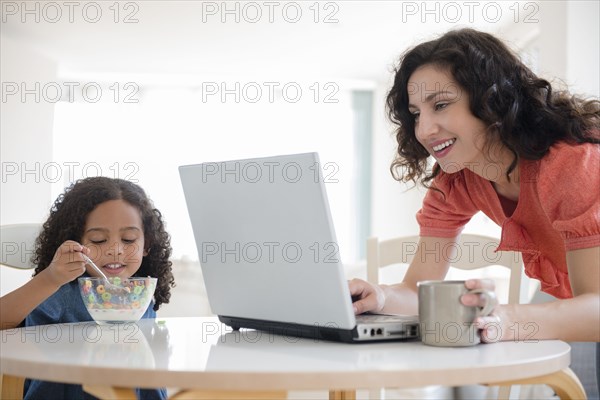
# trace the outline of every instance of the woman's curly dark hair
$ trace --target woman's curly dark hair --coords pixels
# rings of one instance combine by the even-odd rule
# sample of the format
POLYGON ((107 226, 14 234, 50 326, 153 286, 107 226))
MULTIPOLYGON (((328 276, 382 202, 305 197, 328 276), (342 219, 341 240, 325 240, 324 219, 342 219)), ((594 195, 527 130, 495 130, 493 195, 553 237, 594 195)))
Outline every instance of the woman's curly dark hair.
POLYGON ((52 260, 58 247, 67 240, 81 241, 88 215, 100 204, 112 200, 123 200, 140 210, 143 225, 146 255, 142 260, 142 264, 134 276, 144 277, 149 276, 158 278, 157 285, 154 296, 155 300, 154 310, 158 310, 161 303, 168 303, 170 298, 170 288, 175 286, 172 270, 170 237, 165 228, 160 211, 155 208, 143 189, 134 183, 121 179, 116 179, 105 177, 92 177, 79 180, 66 189, 64 193, 59 196, 51 208, 49 217, 44 224, 42 231, 36 240, 35 249, 32 261, 36 266, 34 275, 38 274, 48 266, 52 260))
POLYGON ((565 91, 554 91, 548 81, 539 78, 504 44, 492 35, 471 29, 461 29, 448 32, 437 39, 423 43, 404 53, 395 72, 394 84, 386 98, 388 115, 391 121, 398 126, 395 133, 398 146, 396 155, 390 169, 396 180, 415 183, 419 180, 425 187, 442 170, 437 163, 429 173, 427 161, 430 153, 416 140, 414 119, 408 109, 408 81, 415 70, 424 65, 439 67, 448 71, 468 96, 470 112, 487 126, 488 144, 500 142, 513 153, 514 158, 506 173, 507 178, 520 159, 540 160, 556 141, 600 143, 600 102, 596 99, 587 100, 571 95, 565 91))

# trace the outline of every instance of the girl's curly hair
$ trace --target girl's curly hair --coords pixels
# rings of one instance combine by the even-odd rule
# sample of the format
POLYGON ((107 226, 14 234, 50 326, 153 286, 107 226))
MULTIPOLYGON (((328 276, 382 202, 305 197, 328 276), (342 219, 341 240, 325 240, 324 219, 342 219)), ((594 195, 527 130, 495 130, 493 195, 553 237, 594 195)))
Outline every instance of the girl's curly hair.
POLYGON ((398 146, 396 156, 390 167, 393 177, 399 181, 415 183, 419 180, 425 187, 442 170, 437 164, 428 172, 428 151, 416 140, 414 119, 408 109, 408 81, 415 70, 424 65, 430 65, 447 70, 469 97, 470 112, 487 125, 488 143, 500 142, 513 153, 514 159, 506 172, 507 178, 520 159, 540 160, 556 141, 600 143, 600 103, 597 99, 587 100, 573 96, 565 91, 554 91, 548 81, 539 78, 519 60, 508 47, 492 35, 471 29, 462 29, 449 32, 437 39, 423 43, 404 53, 395 71, 394 83, 386 98, 388 114, 391 121, 398 126, 395 133, 398 146))
POLYGON ((129 181, 104 177, 91 177, 77 181, 65 190, 57 199, 50 210, 50 214, 43 226, 42 231, 36 240, 32 261, 36 266, 34 275, 38 274, 50 264, 58 247, 67 240, 81 241, 88 215, 101 203, 112 200, 123 200, 137 208, 141 215, 144 233, 146 255, 142 260, 142 264, 134 276, 144 277, 149 276, 158 278, 157 286, 154 295, 155 299, 154 310, 158 310, 161 303, 168 303, 170 298, 170 288, 175 286, 172 270, 170 236, 165 230, 162 215, 154 206, 141 187, 129 181))

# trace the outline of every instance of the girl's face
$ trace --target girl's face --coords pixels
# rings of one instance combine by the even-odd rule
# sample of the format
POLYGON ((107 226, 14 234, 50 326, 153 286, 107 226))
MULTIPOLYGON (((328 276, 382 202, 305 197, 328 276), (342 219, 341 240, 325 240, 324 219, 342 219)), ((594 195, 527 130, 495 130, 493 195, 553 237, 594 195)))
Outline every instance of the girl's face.
MULTIPOLYGON (((100 204, 88 215, 81 244, 89 248, 91 252, 89 256, 103 271, 107 276, 118 276, 122 278, 129 278, 140 268, 143 256, 147 254, 145 250, 144 232, 140 213, 137 208, 122 200, 110 200, 100 204)), ((99 276, 92 267, 86 265, 87 273, 92 276, 99 276)))
POLYGON ((478 163, 480 168, 485 165, 485 158, 482 149, 485 143, 485 124, 470 113, 468 95, 454 80, 449 72, 431 65, 424 65, 415 70, 408 82, 409 110, 415 119, 415 132, 416 138, 436 160, 442 169, 448 173, 458 172, 464 168, 477 169, 478 163))

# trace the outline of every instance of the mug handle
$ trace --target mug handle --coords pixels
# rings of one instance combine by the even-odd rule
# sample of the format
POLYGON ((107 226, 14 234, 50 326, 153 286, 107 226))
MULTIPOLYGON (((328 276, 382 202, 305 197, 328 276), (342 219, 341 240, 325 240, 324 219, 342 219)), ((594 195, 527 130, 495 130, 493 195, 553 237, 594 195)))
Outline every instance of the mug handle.
POLYGON ((480 317, 489 315, 498 304, 497 297, 494 291, 490 291, 486 289, 472 289, 466 293, 473 294, 479 294, 477 293, 483 294, 486 299, 486 303, 484 307, 479 309, 476 316, 480 317))

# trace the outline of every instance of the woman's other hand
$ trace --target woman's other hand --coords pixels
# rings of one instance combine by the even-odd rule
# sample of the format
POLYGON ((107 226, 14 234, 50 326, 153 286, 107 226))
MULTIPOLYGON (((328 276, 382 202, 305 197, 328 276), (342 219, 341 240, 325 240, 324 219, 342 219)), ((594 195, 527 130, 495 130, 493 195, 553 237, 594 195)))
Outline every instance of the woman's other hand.
MULTIPOLYGON (((506 340, 508 329, 506 318, 503 318, 502 306, 496 306, 489 315, 476 317, 474 323, 480 331, 482 342, 491 343, 506 340)), ((495 292, 495 281, 488 279, 470 279, 465 282, 465 287, 470 290, 475 289, 482 289, 495 292)), ((461 298, 462 304, 466 306, 484 308, 486 304, 486 296, 481 294, 472 294, 464 294, 461 298)))

